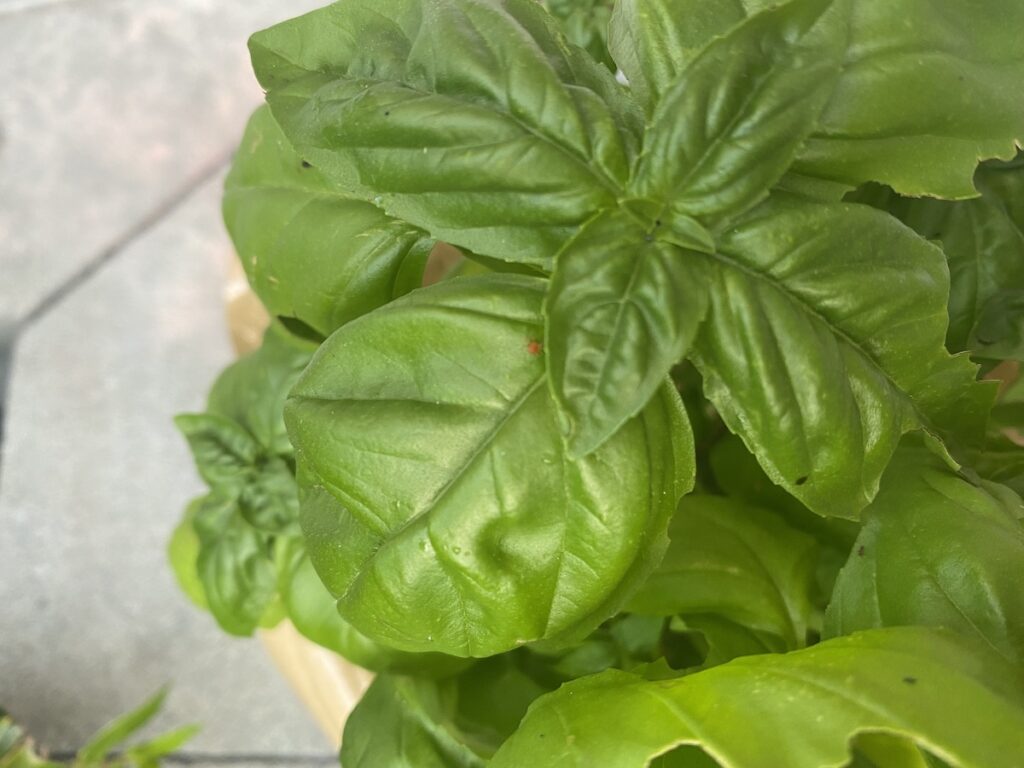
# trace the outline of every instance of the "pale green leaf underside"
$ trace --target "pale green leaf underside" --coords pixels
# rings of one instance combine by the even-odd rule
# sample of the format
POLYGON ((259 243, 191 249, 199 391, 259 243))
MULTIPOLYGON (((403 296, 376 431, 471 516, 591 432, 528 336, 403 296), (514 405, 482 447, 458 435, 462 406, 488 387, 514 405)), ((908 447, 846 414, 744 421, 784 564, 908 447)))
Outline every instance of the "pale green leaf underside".
POLYGON ((648 233, 640 223, 623 213, 605 213, 588 223, 558 256, 545 303, 546 347, 552 392, 567 421, 566 434, 570 451, 577 457, 591 452, 644 407, 664 381, 671 367, 682 359, 692 343, 707 308, 706 289, 699 270, 689 253, 648 233))
POLYGON ((1007 507, 1007 501, 953 473, 942 461, 923 448, 901 447, 887 470, 880 493, 864 513, 865 525, 838 580, 827 617, 826 632, 833 636, 873 627, 912 625, 940 626, 955 630, 989 647, 1012 663, 1024 665, 1024 591, 1020 588, 1024 569, 1024 530, 1019 523, 1020 500, 1015 498, 1015 508, 1007 507))
POLYGON ((789 527, 782 518, 771 512, 724 497, 696 494, 684 498, 669 527, 670 547, 661 564, 627 605, 631 612, 660 615, 713 614, 750 629, 779 637, 790 650, 804 646, 812 608, 811 596, 815 580, 817 545, 812 538, 789 527))
POLYGON ((771 478, 820 515, 854 518, 876 493, 879 479, 902 434, 920 428, 971 436, 983 429, 992 390, 974 382, 976 369, 965 356, 950 357, 944 348, 948 276, 941 252, 886 215, 861 205, 817 204, 776 196, 733 227, 720 243, 718 255, 703 258, 711 281, 711 309, 694 346, 693 358, 705 377, 705 390, 731 429, 742 437, 771 478))
POLYGON ((544 266, 573 229, 600 208, 613 204, 635 154, 638 128, 634 108, 623 97, 610 72, 564 44, 544 11, 533 0, 452 0, 443 4, 418 0, 348 0, 285 23, 254 36, 251 44, 254 64, 275 115, 291 142, 326 176, 392 214, 442 239, 488 256, 544 266))
POLYGON ((699 745, 725 768, 815 768, 846 765, 850 739, 860 733, 880 731, 906 736, 957 768, 1016 768, 1024 751, 1024 709, 1012 686, 1019 683, 1020 673, 952 635, 923 628, 870 630, 789 654, 745 657, 715 668, 675 680, 650 682, 616 670, 578 680, 539 700, 490 764, 494 768, 588 768, 595 765, 642 768, 654 757, 684 743, 699 745))
POLYGON ((566 453, 539 348, 543 332, 540 310, 545 284, 541 279, 504 275, 453 280, 411 294, 342 328, 325 343, 297 385, 286 408, 286 418, 297 452, 303 489, 303 527, 316 570, 338 599, 342 615, 368 637, 405 650, 433 650, 466 656, 485 656, 537 639, 587 631, 612 614, 663 553, 668 516, 693 479, 692 441, 677 395, 667 387, 595 454, 575 462, 566 453))
POLYGON ((413 283, 425 264, 426 248, 416 249, 425 233, 387 216, 372 205, 344 194, 329 184, 318 170, 303 161, 290 145, 266 106, 252 116, 225 186, 223 208, 226 224, 252 287, 272 315, 298 319, 325 337, 349 320, 389 301, 399 293, 403 276, 412 272, 413 283))

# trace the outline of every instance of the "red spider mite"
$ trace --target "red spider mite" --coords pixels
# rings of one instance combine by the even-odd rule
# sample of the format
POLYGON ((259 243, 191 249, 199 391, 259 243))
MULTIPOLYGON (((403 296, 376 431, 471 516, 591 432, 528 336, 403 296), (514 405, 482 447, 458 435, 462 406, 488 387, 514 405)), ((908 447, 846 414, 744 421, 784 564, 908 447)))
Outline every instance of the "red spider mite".
POLYGON ((536 340, 530 340, 527 346, 527 350, 530 355, 536 356, 540 355, 543 349, 543 346, 541 342, 536 340))

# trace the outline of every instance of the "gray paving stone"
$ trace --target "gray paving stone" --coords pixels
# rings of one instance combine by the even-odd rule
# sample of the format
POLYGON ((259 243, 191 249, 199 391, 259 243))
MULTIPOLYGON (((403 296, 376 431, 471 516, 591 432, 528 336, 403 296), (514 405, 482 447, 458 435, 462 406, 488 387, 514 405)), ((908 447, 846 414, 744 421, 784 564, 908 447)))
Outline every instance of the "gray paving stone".
POLYGON ((331 750, 255 640, 230 639, 180 595, 165 560, 165 544, 186 500, 201 490, 185 446, 170 422, 176 411, 200 409, 212 377, 232 357, 223 318, 223 269, 231 249, 219 220, 219 176, 18 336, 14 350, 0 478, 0 701, 43 743, 57 750, 73 749, 105 721, 134 706, 166 682, 174 686, 158 728, 198 721, 205 729, 189 748, 204 753, 323 755, 331 750))
POLYGON ((248 113, 261 98, 247 58, 246 39, 251 32, 324 3, 313 0, 248 0, 239 3, 210 0, 0 0, 0 133, 0 328, 26 315, 42 299, 148 213, 226 155, 236 141, 248 113))

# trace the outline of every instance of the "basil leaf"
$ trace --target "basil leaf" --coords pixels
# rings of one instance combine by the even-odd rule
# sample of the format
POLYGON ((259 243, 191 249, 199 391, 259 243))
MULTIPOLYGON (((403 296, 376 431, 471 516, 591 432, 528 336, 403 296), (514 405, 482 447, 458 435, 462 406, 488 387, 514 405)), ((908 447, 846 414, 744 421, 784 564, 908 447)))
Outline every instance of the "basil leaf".
POLYGON ((254 291, 272 315, 296 319, 325 336, 348 321, 399 296, 410 279, 418 286, 431 245, 421 231, 387 216, 368 203, 351 198, 330 185, 318 170, 302 159, 287 140, 266 106, 252 115, 226 183, 223 206, 226 224, 254 291))
POLYGON ((849 43, 842 66, 843 74, 832 99, 820 118, 818 128, 802 150, 795 169, 805 173, 856 185, 868 181, 884 182, 907 196, 929 195, 953 199, 976 196, 971 179, 979 158, 1011 158, 1024 134, 1024 102, 1017 97, 1024 72, 1018 31, 1024 26, 1024 5, 1013 0, 993 0, 981 14, 975 0, 943 0, 940 6, 930 0, 904 0, 898 3, 875 0, 853 3, 849 43))
POLYGON ((783 176, 830 96, 839 74, 848 14, 848 3, 831 0, 795 0, 754 16, 704 48, 685 68, 665 93, 653 115, 631 190, 639 197, 656 200, 711 224, 743 212, 767 195, 769 189, 783 176))
POLYGON ((254 66, 279 124, 300 154, 331 180, 436 237, 487 256, 545 267, 572 230, 598 209, 612 205, 627 177, 636 141, 634 123, 622 98, 610 103, 603 95, 619 90, 607 68, 586 65, 561 42, 553 21, 534 0, 452 0, 442 3, 407 0, 348 0, 258 33, 251 41, 254 66))
POLYGON ((698 494, 684 498, 669 527, 670 546, 664 560, 627 605, 631 612, 663 616, 670 615, 711 614, 756 631, 777 636, 785 649, 803 648, 813 609, 812 603, 818 548, 815 540, 789 527, 781 517, 767 510, 722 497, 698 494))
POLYGON ((200 542, 197 569, 202 582, 208 606, 219 626, 227 633, 242 636, 251 635, 274 604, 278 588, 277 575, 265 537, 245 521, 234 500, 211 495, 200 501, 193 523, 200 542))
POLYGON ((288 580, 288 585, 283 595, 289 618, 297 630, 309 640, 340 655, 349 661, 375 672, 388 672, 442 677, 458 672, 466 666, 465 660, 439 654, 409 654, 380 645, 367 638, 342 619, 337 610, 335 600, 318 577, 308 557, 302 556, 297 562, 288 580))
POLYGON ((1024 750, 1024 715, 1020 694, 1011 687, 1020 683, 1020 672, 954 635, 923 628, 897 628, 864 632, 787 654, 746 657, 680 679, 652 682, 616 670, 575 681, 535 702, 518 730, 488 765, 492 768, 603 765, 640 768, 654 757, 682 744, 699 746, 724 765, 752 768, 775 768, 780 765, 818 766, 847 764, 849 739, 859 733, 881 731, 907 737, 952 764, 964 768, 1012 768, 1024 750), (957 717, 950 717, 950 702, 956 702, 957 717))
POLYGON ((672 366, 681 360, 689 348, 707 309, 706 289, 701 271, 688 252, 648 235, 642 225, 622 212, 605 213, 590 221, 559 255, 546 299, 546 347, 552 392, 565 419, 567 441, 572 456, 586 456, 598 447, 644 407, 664 381, 672 366))
POLYGON ((1014 322, 1020 310, 1020 297, 1024 292, 1024 166, 987 163, 978 169, 974 181, 983 194, 977 199, 951 202, 924 198, 902 198, 886 187, 867 185, 850 197, 890 212, 925 238, 940 241, 949 263, 951 286, 948 305, 950 320, 946 343, 951 352, 970 350, 980 356, 995 358, 1011 357, 1019 353, 1020 330, 1014 322))
POLYGON ((246 430, 233 421, 215 414, 181 414, 174 418, 175 424, 187 440, 200 475, 212 487, 224 487, 240 492, 249 478, 260 451, 260 447, 246 430))
POLYGON ((818 514, 854 519, 876 494, 879 480, 902 434, 918 428, 953 436, 952 445, 980 441, 993 393, 988 386, 975 384, 975 368, 965 356, 949 357, 944 348, 947 273, 941 252, 887 216, 868 207, 845 204, 818 204, 777 195, 730 229, 714 257, 704 258, 712 287, 710 312, 696 341, 692 357, 704 377, 706 392, 731 430, 739 434, 772 479, 818 514))
POLYGON ((584 50, 595 60, 604 64, 615 72, 615 67, 608 49, 607 38, 609 24, 614 4, 613 0, 544 0, 545 7, 559 22, 561 28, 570 42, 584 50))
POLYGON ((207 406, 210 415, 231 420, 253 436, 265 455, 288 457, 293 453, 283 421, 283 404, 288 392, 310 359, 314 348, 296 342, 275 324, 265 333, 262 346, 229 366, 218 378, 210 391, 207 406))
POLYGON ((413 293, 340 329, 327 341, 296 386, 286 407, 286 419, 299 461, 303 529, 316 570, 338 600, 342 616, 370 638, 403 650, 484 657, 540 638, 581 638, 616 610, 663 553, 668 517, 694 477, 692 438, 676 393, 666 386, 647 408, 588 459, 573 460, 566 453, 539 348, 544 281, 515 275, 455 279, 413 293))
POLYGON ((704 0, 618 0, 610 20, 609 45, 613 57, 626 76, 632 92, 650 114, 661 98, 662 94, 676 79, 687 63, 713 37, 726 32, 746 18, 746 10, 741 0, 719 0, 715 3, 704 0))
POLYGON ((379 766, 406 766, 410 768, 483 768, 486 762, 453 733, 451 721, 454 716, 455 698, 449 686, 428 680, 383 675, 377 677, 347 720, 342 740, 341 761, 345 768, 375 768, 379 766))
POLYGON ((192 603, 204 610, 209 610, 202 582, 197 572, 200 541, 194 527, 194 519, 204 500, 200 498, 192 501, 188 506, 182 519, 176 527, 168 544, 168 558, 179 586, 192 603))
POLYGON ((1017 521, 1022 501, 1015 497, 1015 509, 1006 507, 1006 501, 961 477, 923 447, 904 446, 898 451, 885 475, 880 493, 864 513, 864 527, 839 578, 827 617, 826 632, 833 636, 871 627, 907 625, 943 626, 984 642, 1010 662, 1024 663, 1024 595, 1019 586, 1024 567, 1024 530, 1017 521))
MULTIPOLYGON (((714 667, 740 657, 768 653, 780 653, 787 650, 787 645, 778 635, 768 632, 762 632, 724 618, 720 613, 708 614, 689 613, 684 617, 673 617, 670 624, 670 635, 665 644, 670 650, 666 650, 666 656, 671 656, 672 665, 677 668, 695 670, 714 667), (699 658, 674 657, 680 651, 671 647, 681 636, 687 638, 693 645, 699 635, 699 658)), ((679 677, 678 673, 669 677, 679 677)), ((689 653, 693 652, 692 644, 689 653)))
POLYGON ((242 489, 238 497, 239 510, 247 522, 254 527, 269 533, 283 533, 294 527, 298 519, 299 505, 295 479, 289 466, 282 458, 274 457, 268 460, 260 462, 248 482, 242 489))

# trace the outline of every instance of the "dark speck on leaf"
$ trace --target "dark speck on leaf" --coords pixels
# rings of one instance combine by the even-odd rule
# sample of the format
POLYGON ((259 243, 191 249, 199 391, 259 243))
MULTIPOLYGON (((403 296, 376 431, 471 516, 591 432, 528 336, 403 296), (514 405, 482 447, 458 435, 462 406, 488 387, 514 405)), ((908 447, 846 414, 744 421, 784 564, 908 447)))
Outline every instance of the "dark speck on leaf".
POLYGON ((804 485, 808 480, 808 476, 804 476, 797 478, 795 481, 795 485, 800 486, 804 485))
POLYGON ((390 115, 390 111, 385 111, 384 114, 385 116, 389 116, 390 115))
POLYGON ((659 219, 658 218, 655 222, 655 226, 657 227, 661 227, 662 225, 662 221, 659 219))
POLYGON ((305 160, 303 160, 301 164, 303 168, 307 169, 312 167, 311 163, 305 160))
POLYGON ((917 683, 917 678, 912 676, 907 676, 902 679, 904 683, 909 685, 913 685, 917 683))
POLYGON ((865 547, 862 545, 858 547, 857 553, 858 557, 864 557, 865 553, 865 547))

